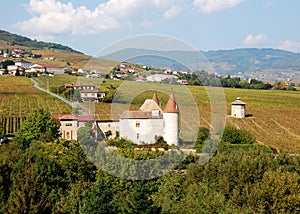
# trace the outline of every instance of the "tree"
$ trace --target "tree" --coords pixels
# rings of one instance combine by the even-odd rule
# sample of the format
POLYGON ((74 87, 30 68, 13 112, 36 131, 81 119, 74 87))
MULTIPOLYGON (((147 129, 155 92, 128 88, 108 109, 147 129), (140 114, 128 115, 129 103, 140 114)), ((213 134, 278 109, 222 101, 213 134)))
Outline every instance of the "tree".
POLYGON ((233 144, 252 144, 256 142, 256 141, 255 137, 245 130, 240 130, 233 127, 225 127, 224 132, 222 138, 222 142, 227 142, 233 144))
POLYGON ((197 138, 195 144, 195 150, 196 148, 197 152, 201 152, 201 151, 203 147, 204 142, 209 136, 209 129, 205 127, 200 127, 199 129, 197 138))
POLYGON ((0 126, 0 139, 2 139, 5 135, 5 134, 4 130, 2 126, 0 126))
POLYGON ((10 60, 6 60, 1 63, 2 67, 2 68, 7 69, 7 66, 11 65, 15 65, 14 61, 10 60))
POLYGON ((107 213, 115 213, 113 210, 113 189, 111 180, 109 180, 104 177, 100 177, 84 199, 83 204, 84 204, 81 210, 82 214, 88 213, 86 214, 107 213))
POLYGON ((95 142, 95 137, 92 127, 90 127, 87 125, 83 127, 80 127, 77 132, 77 136, 78 142, 82 145, 87 145, 94 144, 95 142))
MULTIPOLYGON (((7 177, 11 179, 10 183, 6 182, 3 184, 11 184, 5 189, 9 189, 8 199, 3 203, 7 205, 0 212, 3 213, 79 213, 83 197, 86 193, 86 190, 91 186, 91 182, 95 182, 96 167, 88 160, 78 143, 73 141, 57 140, 54 142, 33 142, 27 150, 18 152, 21 154, 15 160, 11 172, 7 177)), ((1 161, 5 160, 4 158, 0 158, 1 161)), ((0 172, 2 172, 0 163, 0 172)), ((1 185, 0 181, 0 189, 2 190, 1 185)))
POLYGON ((38 109, 40 110, 35 111, 29 115, 20 130, 18 131, 14 140, 18 143, 19 143, 22 149, 27 149, 30 145, 32 140, 39 140, 47 142, 49 142, 59 138, 60 135, 59 130, 60 126, 57 120, 58 119, 51 118, 51 116, 49 112, 42 109, 38 109))

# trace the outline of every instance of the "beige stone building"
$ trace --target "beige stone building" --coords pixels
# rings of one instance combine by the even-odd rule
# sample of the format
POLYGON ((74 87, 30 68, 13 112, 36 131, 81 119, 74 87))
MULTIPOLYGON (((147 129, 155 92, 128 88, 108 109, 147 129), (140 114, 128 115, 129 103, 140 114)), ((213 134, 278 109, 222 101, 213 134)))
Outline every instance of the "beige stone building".
POLYGON ((231 105, 231 116, 235 118, 245 118, 246 116, 246 103, 242 102, 240 98, 241 97, 237 97, 236 101, 232 102, 231 105))

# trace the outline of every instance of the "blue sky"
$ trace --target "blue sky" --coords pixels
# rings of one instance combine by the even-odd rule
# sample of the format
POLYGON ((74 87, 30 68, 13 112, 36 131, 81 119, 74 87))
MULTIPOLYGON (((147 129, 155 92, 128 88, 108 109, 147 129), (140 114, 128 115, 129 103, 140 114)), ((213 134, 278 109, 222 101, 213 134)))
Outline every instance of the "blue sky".
POLYGON ((231 49, 244 47, 271 48, 277 48, 300 53, 300 30, 299 26, 300 16, 300 1, 296 0, 100 0, 31 0, 23 1, 6 1, 6 10, 2 10, 2 17, 0 24, 2 29, 40 40, 61 43, 88 54, 93 55, 103 48, 118 40, 133 36, 147 34, 156 34, 175 37, 192 45, 195 49, 207 50, 231 49))

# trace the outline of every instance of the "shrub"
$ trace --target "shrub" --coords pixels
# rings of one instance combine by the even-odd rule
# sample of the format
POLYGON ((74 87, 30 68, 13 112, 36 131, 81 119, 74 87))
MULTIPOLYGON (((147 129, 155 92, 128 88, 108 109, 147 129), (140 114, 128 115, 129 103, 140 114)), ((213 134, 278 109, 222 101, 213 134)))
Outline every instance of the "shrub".
POLYGON ((254 136, 248 132, 249 131, 239 129, 232 127, 226 127, 224 130, 224 132, 222 138, 222 142, 228 142, 232 144, 252 144, 256 142, 256 140, 254 136))

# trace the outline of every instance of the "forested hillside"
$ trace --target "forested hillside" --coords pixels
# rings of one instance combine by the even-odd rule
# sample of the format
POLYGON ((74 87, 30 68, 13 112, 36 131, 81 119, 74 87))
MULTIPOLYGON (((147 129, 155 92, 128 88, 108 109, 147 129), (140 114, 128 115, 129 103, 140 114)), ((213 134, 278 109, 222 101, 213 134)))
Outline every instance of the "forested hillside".
POLYGON ((0 30, 0 40, 4 41, 10 44, 11 45, 17 45, 26 46, 31 48, 40 49, 51 49, 63 51, 78 53, 81 53, 71 48, 70 47, 55 43, 50 43, 34 40, 31 39, 26 37, 15 34, 10 33, 6 31, 0 30))

